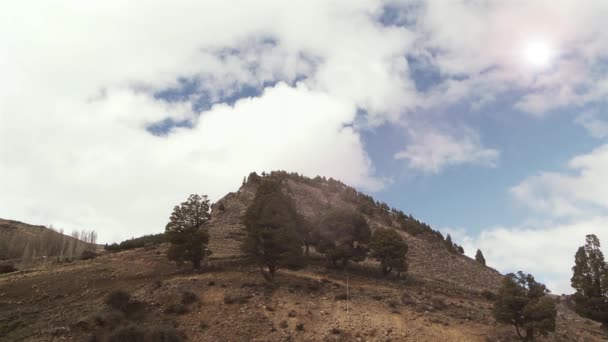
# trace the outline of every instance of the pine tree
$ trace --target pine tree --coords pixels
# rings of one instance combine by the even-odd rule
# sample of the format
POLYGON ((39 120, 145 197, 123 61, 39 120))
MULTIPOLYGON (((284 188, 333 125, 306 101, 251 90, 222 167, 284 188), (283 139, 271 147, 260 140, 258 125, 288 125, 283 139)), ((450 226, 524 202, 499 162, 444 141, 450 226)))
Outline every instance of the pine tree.
POLYGON ((298 217, 293 200, 282 192, 279 183, 271 179, 263 179, 256 193, 254 200, 246 212, 243 221, 246 228, 247 235, 241 247, 245 254, 254 259, 260 268, 261 273, 267 280, 272 281, 277 270, 286 266, 294 266, 298 264, 302 253, 301 242, 296 229, 298 222, 298 217))
POLYGON ((446 244, 450 247, 454 246, 453 245, 452 239, 450 234, 447 234, 446 239, 445 238, 446 244))
POLYGON ((573 268, 573 275, 571 279, 571 285, 576 291, 574 296, 576 312, 587 318, 601 322, 603 327, 608 330, 608 267, 604 259, 603 253, 600 248, 600 240, 594 235, 586 235, 586 244, 578 249, 575 255, 575 265, 573 268))
POLYGON ((484 256, 481 250, 479 249, 478 249, 475 256, 475 260, 482 264, 482 265, 486 265, 486 261, 484 256))
POLYGON ((371 256, 380 262, 382 271, 384 275, 388 275, 394 268, 398 273, 398 277, 401 272, 407 271, 406 255, 408 248, 407 244, 399 234, 394 229, 389 229, 377 228, 373 234, 370 244, 371 256))
POLYGON ((526 341, 533 341, 536 336, 545 336, 550 332, 555 331, 556 321, 556 310, 554 301, 546 295, 550 292, 543 284, 536 282, 533 276, 529 274, 524 274, 520 271, 517 275, 512 273, 507 275, 504 279, 502 288, 498 291, 497 298, 493 310, 493 315, 498 322, 506 323, 515 326, 517 333, 521 340, 526 341))
POLYGON ((363 216, 355 211, 340 209, 332 209, 322 218, 315 232, 315 239, 317 243, 317 251, 325 255, 328 262, 335 267, 341 262, 342 267, 345 267, 349 261, 358 262, 363 261, 367 255, 367 244, 370 240, 371 236, 371 231, 367 222, 363 216))
POLYGON ((186 201, 175 207, 165 228, 166 235, 171 245, 168 252, 168 259, 178 261, 187 261, 192 262, 194 268, 199 268, 202 259, 211 253, 207 249, 207 245, 209 241, 209 235, 204 226, 210 218, 210 202, 206 195, 201 196, 193 193, 186 201))

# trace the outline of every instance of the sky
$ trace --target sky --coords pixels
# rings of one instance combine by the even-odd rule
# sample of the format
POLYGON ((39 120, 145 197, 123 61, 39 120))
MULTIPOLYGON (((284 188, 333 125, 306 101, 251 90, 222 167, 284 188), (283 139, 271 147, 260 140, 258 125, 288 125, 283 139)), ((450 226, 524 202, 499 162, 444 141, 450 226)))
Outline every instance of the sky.
POLYGON ((490 266, 504 273, 521 270, 531 273, 556 293, 570 293, 569 280, 575 252, 590 232, 608 244, 608 168, 608 118, 605 99, 608 92, 608 35, 604 23, 608 13, 608 1, 538 0, 366 0, 154 1, 146 0, 89 2, 65 0, 49 2, 25 0, 4 5, 0 19, 0 217, 66 229, 95 229, 102 243, 163 231, 173 206, 192 193, 208 194, 213 201, 238 188, 244 176, 253 171, 281 170, 337 178, 452 235, 472 257, 480 247, 490 266))

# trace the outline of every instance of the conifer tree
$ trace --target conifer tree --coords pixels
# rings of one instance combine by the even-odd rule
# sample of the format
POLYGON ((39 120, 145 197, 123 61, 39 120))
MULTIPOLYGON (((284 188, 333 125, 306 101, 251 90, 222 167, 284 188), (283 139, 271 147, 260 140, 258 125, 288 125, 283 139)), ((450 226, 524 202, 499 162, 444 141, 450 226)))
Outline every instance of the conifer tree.
POLYGON ((301 242, 296 229, 298 222, 298 217, 293 200, 282 192, 278 182, 270 178, 264 178, 261 182, 252 203, 246 212, 243 221, 246 228, 247 235, 241 247, 244 253, 255 260, 258 265, 263 276, 270 281, 274 280, 275 272, 280 268, 298 264, 302 253, 301 242))
POLYGON ((407 244, 399 234, 395 230, 391 229, 377 228, 373 234, 370 244, 371 256, 380 262, 382 271, 384 275, 388 275, 394 268, 399 274, 407 270, 406 255, 408 248, 407 244))
POLYGON ((192 262, 194 268, 199 268, 202 259, 211 253, 207 249, 209 238, 208 233, 204 226, 210 218, 210 204, 206 195, 201 196, 193 193, 186 201, 175 207, 165 228, 166 235, 171 245, 168 252, 169 260, 184 261, 192 262))
POLYGON ((317 251, 325 255, 329 263, 336 268, 341 261, 341 266, 345 267, 349 261, 359 262, 365 259, 367 254, 367 245, 371 237, 371 231, 367 222, 363 216, 355 211, 340 209, 333 209, 323 216, 315 233, 315 239, 317 243, 317 251))
POLYGON ((603 253, 600 248, 600 240, 594 235, 586 235, 586 244, 578 249, 575 255, 575 265, 573 268, 573 275, 571 279, 571 285, 576 291, 574 296, 576 312, 583 316, 596 321, 601 322, 603 327, 608 331, 608 267, 604 259, 603 253))
POLYGON ((543 284, 536 282, 533 276, 529 274, 525 274, 520 271, 517 275, 512 273, 506 275, 503 281, 503 285, 497 295, 497 299, 494 305, 493 312, 495 319, 499 322, 510 324, 515 327, 518 335, 522 341, 533 341, 536 336, 545 336, 550 332, 555 331, 556 322, 556 310, 554 301, 546 295, 550 292, 543 284))
POLYGON ((484 256, 481 250, 479 249, 478 249, 475 256, 475 260, 482 264, 482 265, 486 265, 486 261, 484 256))

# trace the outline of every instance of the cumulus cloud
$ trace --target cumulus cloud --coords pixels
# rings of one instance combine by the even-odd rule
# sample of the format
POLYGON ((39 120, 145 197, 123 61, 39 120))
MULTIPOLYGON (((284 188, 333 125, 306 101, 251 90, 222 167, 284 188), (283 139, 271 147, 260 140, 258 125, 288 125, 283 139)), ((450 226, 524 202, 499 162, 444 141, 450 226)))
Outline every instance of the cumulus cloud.
POLYGON ((397 120, 413 98, 407 64, 402 57, 412 41, 411 33, 404 27, 384 27, 375 20, 383 8, 379 1, 283 1, 237 2, 183 0, 170 3, 144 1, 89 3, 62 1, 51 4, 23 1, 0 13, 0 37, 4 47, 0 62, 0 133, 3 142, 0 146, 0 216, 72 229, 97 228, 101 241, 112 241, 162 229, 171 207, 193 192, 208 193, 213 200, 238 186, 242 177, 253 170, 287 169, 313 176, 320 174, 334 177, 369 191, 381 187, 353 122, 360 108, 369 113, 364 120, 371 124, 397 120), (187 127, 175 127, 165 136, 153 136, 145 127, 167 120, 188 123, 187 127), (256 96, 226 103, 226 99, 254 87, 256 96), (169 89, 180 94, 171 100, 161 95, 169 89))
POLYGON ((533 274, 540 281, 546 284, 553 293, 560 294, 574 292, 570 285, 571 268, 574 264, 574 255, 579 246, 584 245, 586 234, 596 234, 604 244, 608 243, 608 232, 605 228, 608 224, 608 216, 597 216, 578 221, 566 223, 547 222, 533 225, 528 225, 517 227, 494 227, 487 229, 476 235, 471 235, 462 229, 446 228, 441 231, 451 234, 455 242, 463 245, 467 255, 473 258, 478 248, 482 250, 488 266, 495 268, 503 273, 522 271, 533 274))
POLYGON ((593 212, 608 210, 608 203, 605 196, 608 191, 604 176, 608 173, 608 145, 603 145, 586 154, 581 155, 571 159, 568 164, 569 172, 542 172, 537 175, 527 178, 510 190, 517 200, 534 209, 556 216, 578 216, 593 212))
POLYGON ((407 161, 410 168, 432 173, 438 173, 443 169, 449 166, 467 163, 493 167, 496 163, 499 156, 499 151, 482 147, 478 134, 471 130, 464 130, 464 134, 460 136, 456 136, 437 131, 430 130, 430 131, 423 130, 420 132, 411 131, 412 138, 410 143, 405 150, 395 154, 395 159, 403 159, 407 161))

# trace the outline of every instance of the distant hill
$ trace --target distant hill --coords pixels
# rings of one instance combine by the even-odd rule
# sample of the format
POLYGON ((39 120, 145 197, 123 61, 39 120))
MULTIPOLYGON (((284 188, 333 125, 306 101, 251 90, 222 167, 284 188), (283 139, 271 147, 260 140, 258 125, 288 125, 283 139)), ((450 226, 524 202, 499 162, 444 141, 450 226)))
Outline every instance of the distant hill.
POLYGON ((42 258, 69 259, 78 258, 86 248, 95 249, 96 232, 92 231, 72 232, 70 236, 63 234, 62 230, 57 230, 43 226, 37 225, 32 225, 17 221, 12 220, 0 219, 0 260, 13 260, 19 262, 29 262, 41 260, 42 258))

